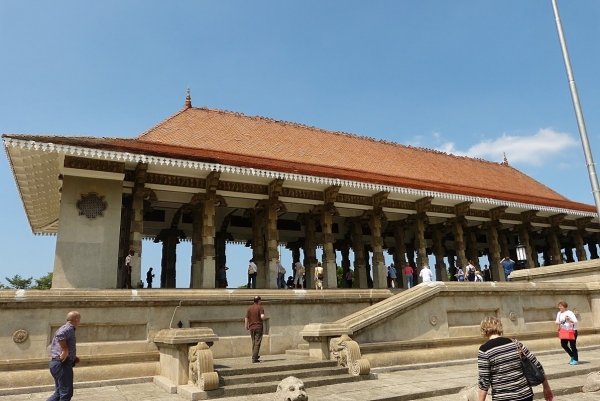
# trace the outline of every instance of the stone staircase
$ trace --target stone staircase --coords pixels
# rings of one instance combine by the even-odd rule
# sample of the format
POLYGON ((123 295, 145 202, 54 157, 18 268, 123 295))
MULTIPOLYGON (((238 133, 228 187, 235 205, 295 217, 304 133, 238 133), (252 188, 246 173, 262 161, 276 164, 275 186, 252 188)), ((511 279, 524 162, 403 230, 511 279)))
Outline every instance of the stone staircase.
POLYGON ((299 343, 297 349, 290 349, 285 351, 285 354, 291 356, 295 356, 308 358, 309 356, 309 344, 307 343, 299 343))
POLYGON ((318 387, 359 381, 367 379, 375 379, 377 375, 354 376, 349 374, 347 368, 338 366, 336 361, 313 361, 303 358, 291 358, 287 356, 263 356, 260 363, 254 364, 250 362, 250 358, 245 358, 243 363, 239 359, 215 360, 215 370, 219 375, 220 384, 219 389, 211 394, 211 398, 247 396, 257 394, 274 394, 278 384, 287 377, 292 376, 299 378, 304 382, 305 388, 318 387))

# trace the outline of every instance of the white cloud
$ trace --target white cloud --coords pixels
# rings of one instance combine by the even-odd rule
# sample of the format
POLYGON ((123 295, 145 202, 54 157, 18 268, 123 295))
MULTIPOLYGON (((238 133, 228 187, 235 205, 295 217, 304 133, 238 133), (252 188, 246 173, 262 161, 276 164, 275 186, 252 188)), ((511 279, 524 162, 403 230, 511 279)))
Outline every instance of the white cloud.
POLYGON ((438 150, 460 156, 466 156, 485 159, 498 162, 502 162, 504 153, 505 153, 509 164, 527 164, 537 166, 541 166, 545 162, 550 161, 567 149, 578 146, 579 142, 567 133, 557 132, 549 128, 545 128, 530 136, 512 136, 505 134, 496 139, 490 140, 484 140, 472 146, 468 150, 463 151, 456 148, 455 143, 451 142, 447 142, 437 148, 438 150))

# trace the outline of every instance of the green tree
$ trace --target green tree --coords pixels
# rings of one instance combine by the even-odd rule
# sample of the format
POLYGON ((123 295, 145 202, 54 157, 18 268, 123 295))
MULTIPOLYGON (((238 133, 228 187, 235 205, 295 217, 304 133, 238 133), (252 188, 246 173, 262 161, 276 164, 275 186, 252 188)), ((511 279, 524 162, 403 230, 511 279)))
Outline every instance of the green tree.
POLYGON ((12 279, 7 277, 5 277, 6 280, 9 284, 9 288, 16 289, 26 289, 30 288, 33 280, 33 276, 27 279, 22 278, 20 275, 16 274, 12 279))
POLYGON ((0 284, 0 290, 8 288, 6 286, 1 283, 0 284))
POLYGON ((38 279, 35 279, 35 286, 32 288, 43 290, 51 289, 52 283, 53 273, 49 272, 47 275, 43 276, 38 279))

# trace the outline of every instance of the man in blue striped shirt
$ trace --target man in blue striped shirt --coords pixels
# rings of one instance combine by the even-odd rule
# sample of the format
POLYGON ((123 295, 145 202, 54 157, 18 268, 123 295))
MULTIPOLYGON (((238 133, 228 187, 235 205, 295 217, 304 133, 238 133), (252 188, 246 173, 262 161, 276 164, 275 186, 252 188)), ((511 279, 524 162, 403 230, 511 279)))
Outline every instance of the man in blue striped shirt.
POLYGON ((67 314, 66 323, 57 330, 54 336, 50 349, 50 353, 51 359, 49 368, 55 382, 55 393, 46 401, 70 401, 73 395, 73 367, 79 360, 76 354, 76 339, 75 332, 80 323, 81 317, 80 313, 76 311, 72 311, 67 314))

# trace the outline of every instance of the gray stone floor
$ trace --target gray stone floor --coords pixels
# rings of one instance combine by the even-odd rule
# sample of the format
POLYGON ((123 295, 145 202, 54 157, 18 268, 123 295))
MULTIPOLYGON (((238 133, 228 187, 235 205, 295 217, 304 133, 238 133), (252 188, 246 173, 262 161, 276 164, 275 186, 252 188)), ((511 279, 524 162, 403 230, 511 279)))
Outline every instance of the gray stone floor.
MULTIPOLYGON (((477 368, 475 359, 463 364, 448 366, 436 366, 408 369, 402 366, 403 370, 378 372, 378 380, 370 380, 352 383, 339 384, 307 389, 310 401, 365 401, 384 398, 388 401, 402 400, 453 401, 459 389, 477 383, 477 368)), ((551 379, 550 384, 556 394, 555 401, 600 401, 600 393, 592 394, 572 393, 584 385, 587 372, 600 370, 600 353, 598 349, 588 350, 582 349, 580 355, 581 363, 577 366, 568 366, 569 357, 562 353, 555 354, 537 355, 544 366, 548 375, 558 377, 573 370, 581 373, 574 377, 551 379), (566 390, 571 394, 563 394, 566 390)), ((184 401, 180 396, 167 394, 152 383, 143 383, 92 388, 82 388, 75 391, 74 401, 184 401)), ((0 396, 0 401, 44 400, 50 396, 50 392, 31 394, 0 396)), ((262 401, 272 400, 273 394, 219 398, 220 401, 262 401)), ((541 385, 535 388, 537 400, 541 394, 541 385)))

